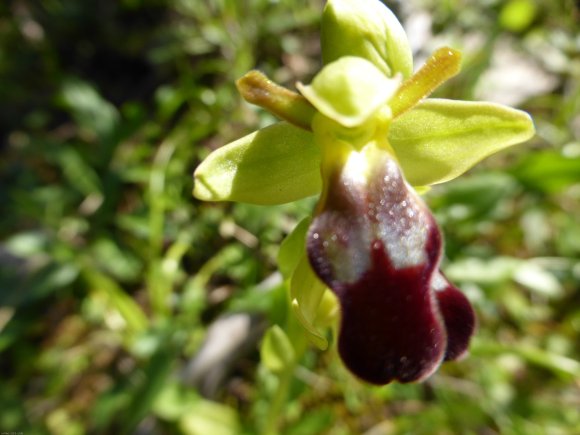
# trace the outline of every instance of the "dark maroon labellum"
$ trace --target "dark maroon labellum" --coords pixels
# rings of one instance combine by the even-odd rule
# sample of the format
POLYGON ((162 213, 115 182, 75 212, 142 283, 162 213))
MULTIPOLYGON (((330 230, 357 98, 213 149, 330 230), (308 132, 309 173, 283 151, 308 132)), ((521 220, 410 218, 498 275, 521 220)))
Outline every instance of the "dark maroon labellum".
POLYGON ((318 214, 309 228, 307 247, 311 265, 322 281, 330 287, 339 299, 342 313, 341 325, 338 343, 339 352, 346 366, 361 379, 374 384, 385 384, 395 380, 409 382, 421 380, 433 373, 444 359, 453 359, 465 352, 475 323, 475 317, 467 299, 437 271, 442 244, 439 230, 428 208, 405 181, 397 164, 386 151, 375 150, 370 158, 365 154, 367 166, 360 167, 361 155, 355 156, 355 165, 349 160, 329 176, 318 214))
POLYGON ((475 330, 476 322, 476 318, 474 310, 466 297, 460 290, 455 287, 441 274, 434 278, 432 286, 435 290, 435 294, 439 308, 444 320, 445 327, 447 331, 447 347, 445 357, 446 361, 459 359, 467 353, 469 341, 475 330))

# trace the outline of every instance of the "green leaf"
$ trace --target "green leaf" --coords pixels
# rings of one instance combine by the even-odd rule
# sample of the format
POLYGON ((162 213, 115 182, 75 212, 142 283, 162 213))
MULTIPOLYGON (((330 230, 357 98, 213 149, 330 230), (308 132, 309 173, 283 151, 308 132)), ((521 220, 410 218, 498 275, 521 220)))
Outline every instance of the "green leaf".
POLYGON ((517 283, 527 288, 531 291, 548 298, 554 298, 561 297, 565 292, 563 287, 554 274, 552 273, 539 262, 531 260, 521 262, 523 263, 514 271, 513 278, 517 283))
POLYGON ((357 56, 368 60, 390 78, 400 72, 405 78, 411 76, 413 69, 412 53, 404 30, 394 14, 383 4, 377 0, 330 0, 325 7, 322 15, 321 34, 322 58, 325 65, 346 56, 357 56))
POLYGON ((498 256, 488 260, 484 260, 479 258, 469 257, 455 262, 449 265, 445 270, 446 275, 452 282, 469 282, 484 286, 498 286, 510 280, 513 276, 518 267, 522 264, 522 260, 516 258, 504 256, 498 256))
POLYGON ((163 390, 164 386, 169 380, 173 366, 177 358, 173 350, 167 346, 158 349, 148 362, 147 366, 144 370, 142 378, 143 382, 133 393, 131 402, 126 412, 126 417, 124 420, 124 431, 121 433, 134 433, 137 426, 148 415, 156 400, 163 390))
POLYGON ((217 435, 237 435, 241 433, 241 429, 238 415, 234 409, 225 405, 210 401, 201 399, 191 408, 189 412, 180 419, 179 426, 182 434, 193 435, 204 435, 208 434, 217 435))
POLYGON ((278 373, 282 372, 294 363, 295 355, 294 349, 286 333, 277 325, 274 325, 269 328, 264 337, 260 350, 261 356, 261 360, 266 367, 274 373, 278 373))
POLYGON ((185 386, 176 379, 172 379, 167 381, 157 396, 152 407, 152 411, 156 416, 169 421, 174 421, 189 413, 191 409, 195 407, 197 403, 203 400, 194 389, 185 386))
POLYGON ((566 380, 577 379, 580 375, 580 363, 572 358, 531 346, 525 343, 516 344, 510 343, 507 345, 497 341, 485 341, 476 338, 471 345, 471 354, 475 356, 483 356, 513 354, 520 356, 529 362, 549 370, 566 380))
POLYGON ((100 199, 103 195, 103 190, 100 179, 94 168, 89 165, 77 150, 71 147, 66 147, 62 146, 57 152, 55 156, 64 174, 73 188, 86 195, 97 194, 100 199))
POLYGON ((348 56, 339 59, 325 66, 315 77, 311 85, 304 85, 298 82, 297 87, 310 103, 324 115, 345 127, 355 127, 360 125, 365 121, 392 97, 401 83, 400 77, 390 79, 369 61, 358 57, 348 56))
POLYGON ((536 3, 532 0, 511 0, 504 5, 501 10, 499 16, 499 22, 502 27, 508 30, 516 32, 524 31, 526 29, 532 24, 537 14, 538 9, 536 3))
POLYGON ((425 185, 441 183, 457 177, 488 156, 505 148, 524 141, 532 137, 534 133, 533 122, 527 113, 500 105, 491 103, 455 101, 439 99, 428 99, 394 120, 390 129, 389 138, 404 171, 407 180, 413 185, 425 185))
POLYGON ((317 194, 321 188, 321 179, 319 170, 320 160, 320 153, 311 133, 284 122, 280 122, 246 136, 215 151, 206 158, 195 171, 194 176, 195 182, 193 195, 199 199, 207 201, 234 201, 265 205, 286 203, 317 194))
POLYGON ((119 120, 119 114, 114 105, 104 99, 92 85, 84 81, 77 78, 69 78, 64 80, 60 95, 60 99, 63 104, 70 112, 79 126, 93 133, 101 139, 105 139, 111 135, 118 124, 119 120))
POLYGON ((562 190, 576 183, 580 182, 580 157, 570 157, 563 155, 558 151, 548 150, 526 155, 510 172, 522 183, 531 188, 550 193, 554 193, 562 190))
POLYGON ((277 259, 279 269, 285 279, 290 278, 297 266, 305 251, 306 234, 308 230, 311 221, 311 217, 306 217, 299 223, 297 225, 291 233, 281 243, 277 259))
POLYGON ((145 314, 138 304, 112 279, 94 269, 87 267, 84 271, 84 276, 93 292, 103 297, 108 303, 111 309, 116 310, 125 323, 126 328, 133 333, 141 333, 147 328, 149 323, 145 314))
POLYGON ((120 281, 129 281, 139 279, 142 275, 142 266, 139 261, 129 250, 123 249, 110 238, 101 237, 95 241, 90 250, 94 258, 95 263, 102 267, 105 271, 109 273, 116 279, 120 281))
POLYGON ((305 252, 298 264, 291 279, 290 286, 290 291, 292 308, 299 321, 306 330, 309 338, 316 346, 323 350, 328 347, 328 343, 326 339, 320 331, 315 326, 319 307, 326 288, 324 284, 316 277, 310 266, 306 253, 305 252))
POLYGON ((470 219, 478 222, 490 218, 499 212, 502 206, 505 207, 505 200, 511 197, 517 189, 517 183, 513 178, 503 172, 485 171, 469 177, 460 178, 445 189, 445 193, 439 199, 439 205, 445 207, 448 218, 456 222, 468 220, 470 219), (461 213, 457 214, 458 206, 461 210, 461 213))

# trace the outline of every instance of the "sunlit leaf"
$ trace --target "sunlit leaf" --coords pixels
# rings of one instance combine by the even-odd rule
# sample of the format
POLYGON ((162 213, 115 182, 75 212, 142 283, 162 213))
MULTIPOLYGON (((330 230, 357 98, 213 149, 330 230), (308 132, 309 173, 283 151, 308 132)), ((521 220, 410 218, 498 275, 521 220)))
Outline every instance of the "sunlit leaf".
POLYGON ((580 183, 580 157, 567 157, 556 151, 551 150, 532 153, 526 155, 519 164, 514 167, 510 172, 521 182, 527 186, 545 192, 557 192, 575 183, 580 183))
POLYGON ((112 134, 118 122, 119 115, 116 109, 110 102, 106 101, 92 85, 82 80, 75 78, 68 78, 63 84, 60 95, 61 100, 65 106, 72 114, 79 126, 86 129, 101 138, 106 138, 112 134))
POLYGON ((532 24, 537 12, 537 4, 532 0, 509 0, 502 8, 499 15, 499 22, 502 27, 508 30, 517 32, 524 30, 532 24))
POLYGON ((153 405, 153 412, 158 416, 167 420, 174 421, 178 419, 182 416, 188 413, 191 408, 202 399, 194 388, 188 388, 174 380, 171 380, 164 385, 163 389, 159 392, 153 405))
POLYGON ((482 285, 498 285, 510 280, 515 271, 522 264, 522 260, 511 257, 502 257, 498 256, 487 261, 482 259, 471 257, 455 262, 445 269, 447 277, 453 281, 462 282, 470 282, 482 285))
POLYGON ((240 434, 240 425, 238 415, 235 410, 225 405, 207 400, 200 400, 190 409, 188 413, 181 418, 179 423, 182 433, 189 435, 204 435, 208 434, 217 435, 236 435, 240 434))
POLYGON ((128 330, 132 332, 140 332, 144 331, 148 324, 147 318, 142 310, 136 302, 126 293, 119 286, 116 282, 107 276, 96 270, 86 268, 84 271, 84 276, 92 290, 97 294, 101 296, 107 301, 110 308, 116 310, 123 319, 128 330))
POLYGON ((514 272, 513 278, 518 283, 534 292, 547 297, 557 297, 562 295, 564 291, 562 286, 555 276, 546 269, 536 262, 530 261, 524 261, 514 272))

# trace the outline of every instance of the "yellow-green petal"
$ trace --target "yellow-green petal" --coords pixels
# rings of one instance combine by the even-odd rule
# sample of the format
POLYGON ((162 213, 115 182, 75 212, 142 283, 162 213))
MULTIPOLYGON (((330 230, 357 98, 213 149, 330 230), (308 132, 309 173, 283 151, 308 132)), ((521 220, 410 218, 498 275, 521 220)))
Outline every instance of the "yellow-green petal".
POLYGON ((320 153, 315 143, 313 134, 283 121, 255 132, 220 148, 212 153, 199 165, 194 174, 194 187, 193 194, 196 198, 207 201, 233 201, 265 205, 282 204, 317 194, 321 190, 320 165, 320 153))
POLYGON ((324 8, 321 25, 321 38, 322 56, 324 64, 328 64, 345 56, 355 56, 364 58, 371 62, 387 76, 392 77, 400 73, 406 78, 413 74, 412 54, 407 37, 403 28, 393 13, 381 2, 377 0, 329 0, 324 8))
POLYGON ((448 47, 444 47, 435 51, 422 67, 408 79, 404 81, 393 98, 389 103, 392 113, 394 119, 408 110, 412 109, 415 105, 434 91, 439 86, 447 80, 455 75, 460 71, 461 59, 461 53, 448 47))
POLYGON ((428 99, 418 105, 412 110, 403 114, 392 122, 389 134, 389 140, 396 153, 408 182, 413 185, 422 186, 445 182, 457 177, 488 156, 512 145, 525 141, 535 135, 533 122, 528 113, 497 104, 481 102, 470 102, 439 99, 428 99))

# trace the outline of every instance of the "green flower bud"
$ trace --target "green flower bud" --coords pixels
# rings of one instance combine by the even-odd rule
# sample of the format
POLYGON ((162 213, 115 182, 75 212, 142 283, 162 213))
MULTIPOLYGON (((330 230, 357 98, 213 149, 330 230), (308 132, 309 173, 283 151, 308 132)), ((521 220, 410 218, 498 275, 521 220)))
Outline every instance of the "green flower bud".
POLYGON ((368 60, 383 72, 387 77, 393 77, 397 74, 402 74, 405 79, 413 73, 412 53, 404 30, 394 14, 383 4, 378 0, 361 1, 357 0, 329 0, 323 11, 321 31, 322 58, 325 65, 345 56, 357 56, 368 60))

